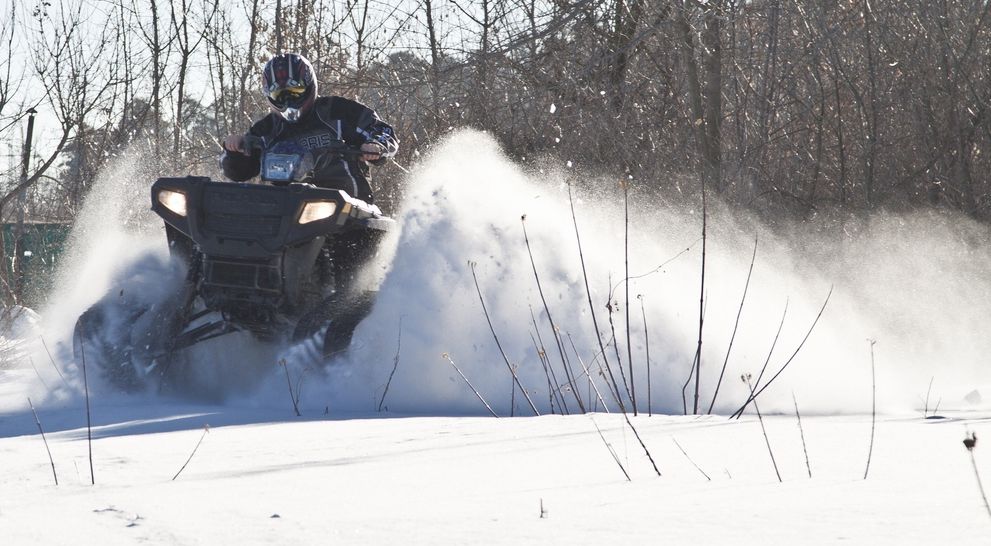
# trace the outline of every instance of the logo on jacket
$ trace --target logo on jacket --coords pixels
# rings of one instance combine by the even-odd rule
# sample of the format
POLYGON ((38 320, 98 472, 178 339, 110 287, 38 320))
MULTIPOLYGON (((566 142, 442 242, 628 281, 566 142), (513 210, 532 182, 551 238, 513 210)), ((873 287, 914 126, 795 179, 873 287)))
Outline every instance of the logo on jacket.
POLYGON ((297 143, 306 150, 313 150, 323 148, 330 147, 336 139, 334 137, 331 133, 322 133, 324 134, 311 135, 298 138, 297 143))

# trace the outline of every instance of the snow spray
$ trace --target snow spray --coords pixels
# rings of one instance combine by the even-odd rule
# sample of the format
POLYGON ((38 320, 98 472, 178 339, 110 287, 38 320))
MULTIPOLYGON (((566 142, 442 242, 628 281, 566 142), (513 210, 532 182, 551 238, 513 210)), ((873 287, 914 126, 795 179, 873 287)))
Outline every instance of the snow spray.
MULTIPOLYGON (((983 363, 991 343, 976 327, 991 311, 991 254, 986 227, 950 213, 881 214, 844 222, 768 226, 710 200, 699 411, 707 411, 725 362, 726 369, 713 412, 728 414, 736 410, 748 396, 741 374, 757 377, 767 361, 765 381, 795 354, 789 366, 761 397, 762 410, 791 412, 793 390, 808 413, 869 412, 871 401, 870 341, 876 340, 880 404, 888 411, 921 409, 929 380, 935 378, 930 409, 943 397, 943 407, 962 404, 967 393, 991 382, 991 371, 983 363), (739 311, 756 238, 758 248, 744 307, 739 311), (833 292, 818 324, 808 334, 829 292, 833 292)), ((385 406, 396 412, 487 414, 487 410, 441 356, 446 352, 499 414, 533 414, 522 395, 512 392, 514 382, 489 327, 468 264, 474 264, 485 305, 506 356, 542 413, 562 410, 549 393, 545 364, 555 369, 562 402, 577 410, 543 298, 560 336, 578 394, 590 407, 598 399, 578 358, 588 367, 606 403, 615 411, 588 300, 570 204, 568 181, 580 177, 569 169, 527 171, 505 157, 491 136, 464 130, 451 136, 414 169, 400 218, 401 231, 372 315, 357 329, 350 359, 329 377, 322 396, 346 408, 375 408, 394 368, 385 406), (523 215, 545 298, 540 296, 524 238, 523 215)), ((698 339, 702 207, 639 201, 631 203, 629 245, 629 333, 627 337, 623 189, 616 179, 583 179, 573 200, 596 321, 621 397, 628 398, 618 366, 628 375, 631 352, 638 411, 647 412, 647 369, 649 344, 653 412, 680 414, 693 408, 694 380, 684 389, 692 368, 698 339)))
MULTIPOLYGON (((696 205, 640 198, 652 180, 632 180, 629 228, 629 303, 626 298, 626 254, 623 189, 615 178, 595 178, 563 165, 527 169, 505 157, 492 137, 475 131, 458 131, 437 146, 413 168, 398 216, 399 229, 385 244, 370 272, 382 278, 374 311, 356 330, 350 352, 323 367, 293 361, 293 351, 262 349, 241 335, 196 363, 218 370, 211 379, 222 382, 224 373, 237 374, 238 362, 255 354, 271 361, 269 371, 247 395, 241 388, 227 403, 282 406, 288 402, 286 370, 298 386, 301 411, 369 412, 381 407, 392 414, 487 415, 487 411, 442 355, 447 354, 500 416, 533 414, 506 366, 507 360, 540 412, 578 410, 576 395, 591 409, 604 411, 595 391, 616 411, 606 360, 627 408, 632 406, 623 380, 635 386, 638 410, 678 414, 693 407, 694 380, 689 381, 698 342, 702 210, 696 205), (541 298, 523 235, 523 216, 543 294, 541 298), (585 265, 583 271, 571 208, 573 202, 585 265), (280 369, 273 355, 281 353, 291 366, 280 369), (647 393, 648 346, 651 392, 647 393)), ((721 373, 723 378, 713 412, 729 415, 742 404, 749 392, 740 375, 758 376, 766 361, 769 377, 795 354, 789 366, 760 398, 762 411, 791 411, 793 390, 802 402, 803 413, 851 413, 867 411, 871 402, 870 340, 875 340, 880 409, 903 412, 919 407, 933 378, 933 402, 942 397, 944 408, 963 405, 966 394, 991 382, 991 373, 982 362, 991 345, 975 326, 991 312, 991 254, 986 227, 951 213, 876 214, 855 221, 766 225, 711 199, 709 205, 703 336, 699 407, 707 411, 721 373), (746 300, 739 310, 756 239, 758 248, 746 300), (818 324, 808 333, 829 291, 833 292, 818 324)), ((148 188, 154 175, 135 172, 139 161, 122 159, 105 171, 88 197, 72 236, 56 290, 44 312, 46 334, 66 346, 76 317, 121 279, 142 283, 151 299, 170 273, 162 222, 148 210, 148 188)))

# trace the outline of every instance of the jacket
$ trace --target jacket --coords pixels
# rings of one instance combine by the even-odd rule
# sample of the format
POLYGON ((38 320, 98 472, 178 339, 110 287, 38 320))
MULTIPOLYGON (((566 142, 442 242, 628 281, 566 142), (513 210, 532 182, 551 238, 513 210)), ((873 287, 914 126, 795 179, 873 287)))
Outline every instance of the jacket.
MULTIPOLYGON (((395 154, 398 148, 398 141, 391 126, 381 120, 373 110, 355 101, 335 96, 324 96, 316 99, 311 110, 296 123, 289 123, 277 113, 270 113, 252 125, 247 134, 264 138, 265 151, 284 150, 288 147, 300 152, 318 153, 337 141, 343 141, 349 146, 357 148, 366 143, 372 142, 380 144, 384 150, 380 159, 372 163, 377 165, 383 163, 395 154)), ((356 158, 344 159, 339 157, 330 162, 319 162, 310 182, 317 186, 344 190, 349 194, 370 203, 374 200, 369 180, 369 165, 356 158)), ((250 155, 235 152, 225 151, 221 157, 221 165, 224 175, 234 181, 245 181, 259 174, 262 163, 262 150, 253 150, 250 155)))

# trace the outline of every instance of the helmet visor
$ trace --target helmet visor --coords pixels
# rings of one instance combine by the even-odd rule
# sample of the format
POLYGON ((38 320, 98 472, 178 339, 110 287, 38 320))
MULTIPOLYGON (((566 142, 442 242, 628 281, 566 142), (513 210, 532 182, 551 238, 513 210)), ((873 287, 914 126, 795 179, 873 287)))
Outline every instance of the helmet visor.
POLYGON ((277 108, 281 110, 290 107, 299 108, 306 99, 307 87, 302 84, 291 85, 296 82, 289 82, 288 86, 274 86, 269 90, 268 97, 271 103, 277 108))

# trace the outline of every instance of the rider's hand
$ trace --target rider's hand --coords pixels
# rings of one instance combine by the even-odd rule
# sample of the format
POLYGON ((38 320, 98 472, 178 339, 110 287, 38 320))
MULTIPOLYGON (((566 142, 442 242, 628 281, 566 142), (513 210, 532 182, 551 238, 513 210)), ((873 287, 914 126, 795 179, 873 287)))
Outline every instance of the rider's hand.
POLYGON ((361 149, 362 153, 361 158, 363 161, 370 162, 379 160, 384 149, 380 144, 373 142, 362 144, 361 149))
POLYGON ((235 152, 247 155, 247 153, 244 147, 244 135, 231 134, 225 138, 222 144, 224 149, 231 152, 235 152))

